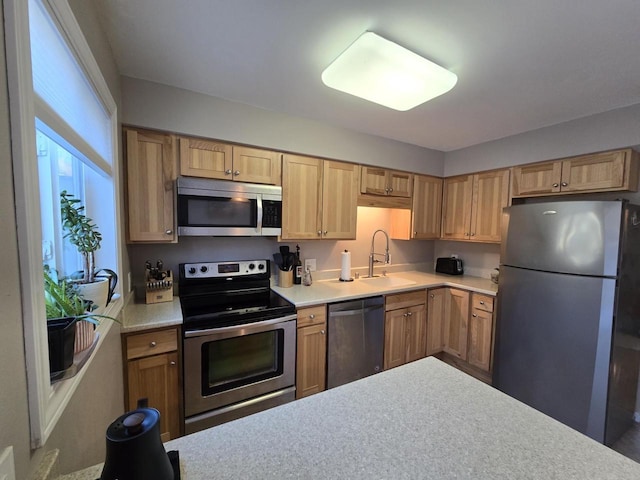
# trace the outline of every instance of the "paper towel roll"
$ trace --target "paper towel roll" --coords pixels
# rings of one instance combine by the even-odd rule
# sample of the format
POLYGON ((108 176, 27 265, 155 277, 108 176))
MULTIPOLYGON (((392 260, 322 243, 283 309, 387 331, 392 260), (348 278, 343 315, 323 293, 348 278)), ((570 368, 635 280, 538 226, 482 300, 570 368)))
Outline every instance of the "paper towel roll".
POLYGON ((341 253, 341 269, 340 280, 347 281, 351 280, 351 253, 346 250, 341 253))

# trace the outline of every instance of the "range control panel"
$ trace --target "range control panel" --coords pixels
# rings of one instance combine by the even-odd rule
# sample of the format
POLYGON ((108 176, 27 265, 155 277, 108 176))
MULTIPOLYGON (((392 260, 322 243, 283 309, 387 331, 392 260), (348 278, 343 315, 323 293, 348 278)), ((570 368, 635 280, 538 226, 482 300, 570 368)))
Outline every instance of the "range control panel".
POLYGON ((248 260, 250 261, 228 262, 212 262, 190 263, 184 264, 184 277, 193 279, 198 278, 207 278, 230 277, 263 274, 268 272, 268 260, 248 260))

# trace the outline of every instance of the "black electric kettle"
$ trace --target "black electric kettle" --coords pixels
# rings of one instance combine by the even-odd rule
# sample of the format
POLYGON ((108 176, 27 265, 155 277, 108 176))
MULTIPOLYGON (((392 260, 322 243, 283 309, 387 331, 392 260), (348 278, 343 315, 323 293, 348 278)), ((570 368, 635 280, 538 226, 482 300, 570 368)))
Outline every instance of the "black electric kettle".
POLYGON ((160 437, 160 414, 155 408, 147 408, 144 401, 139 401, 137 409, 126 413, 114 421, 108 428, 106 434, 106 458, 100 480, 174 480, 174 471, 160 437))

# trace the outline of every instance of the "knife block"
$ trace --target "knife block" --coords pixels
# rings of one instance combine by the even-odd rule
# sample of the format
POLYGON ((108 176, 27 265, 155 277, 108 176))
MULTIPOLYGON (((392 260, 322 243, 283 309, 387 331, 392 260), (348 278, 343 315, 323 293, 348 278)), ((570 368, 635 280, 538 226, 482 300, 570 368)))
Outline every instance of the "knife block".
POLYGON ((165 302, 169 302, 173 300, 173 279, 171 270, 166 270, 166 276, 163 280, 158 280, 150 276, 149 272, 147 269, 145 288, 146 293, 145 304, 151 304, 165 302))

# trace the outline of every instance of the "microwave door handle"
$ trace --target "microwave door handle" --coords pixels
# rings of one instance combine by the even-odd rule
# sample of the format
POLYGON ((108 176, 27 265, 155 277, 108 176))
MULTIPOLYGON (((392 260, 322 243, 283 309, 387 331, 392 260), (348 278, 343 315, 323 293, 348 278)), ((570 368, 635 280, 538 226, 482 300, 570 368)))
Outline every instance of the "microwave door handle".
POLYGON ((260 234, 262 230, 263 214, 262 196, 261 195, 257 195, 257 217, 256 234, 260 234))

